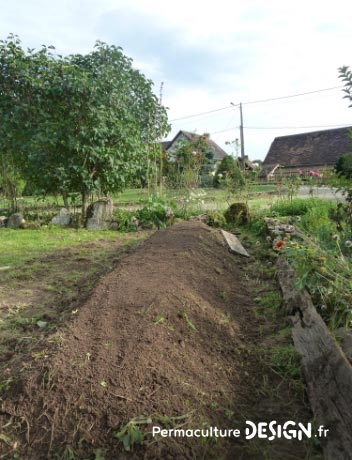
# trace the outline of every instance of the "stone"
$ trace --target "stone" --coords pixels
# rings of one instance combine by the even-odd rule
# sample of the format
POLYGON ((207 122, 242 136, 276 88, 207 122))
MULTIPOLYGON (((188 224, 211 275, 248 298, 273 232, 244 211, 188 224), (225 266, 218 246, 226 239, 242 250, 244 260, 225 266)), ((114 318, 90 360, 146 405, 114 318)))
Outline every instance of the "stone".
POLYGON ((246 257, 250 257, 250 256, 239 240, 236 236, 226 231, 222 230, 221 231, 222 235, 223 235, 228 246, 231 252, 233 252, 242 255, 246 257))
POLYGON ((108 225, 109 230, 117 231, 119 227, 119 222, 117 221, 112 221, 109 225, 109 227, 108 225))
POLYGON ((167 206, 164 207, 165 212, 165 216, 168 218, 173 217, 174 215, 174 213, 171 207, 167 206))
POLYGON ((18 228, 22 228, 26 222, 22 213, 15 213, 8 218, 7 225, 8 228, 12 228, 14 229, 18 228))
POLYGON ((242 202, 238 202, 230 205, 230 207, 225 211, 224 215, 228 223, 235 223, 244 224, 249 222, 249 209, 247 204, 242 202))
POLYGON ((71 223, 72 219, 72 218, 68 209, 64 208, 61 208, 58 214, 53 217, 51 221, 51 224, 62 226, 67 226, 71 223))
POLYGON ((6 226, 8 219, 6 216, 0 216, 0 227, 6 227, 6 226))
POLYGON ((106 200, 100 200, 92 204, 88 207, 87 214, 86 228, 88 229, 97 230, 104 229, 108 228, 110 222, 112 218, 113 210, 113 204, 112 200, 108 199, 106 200))

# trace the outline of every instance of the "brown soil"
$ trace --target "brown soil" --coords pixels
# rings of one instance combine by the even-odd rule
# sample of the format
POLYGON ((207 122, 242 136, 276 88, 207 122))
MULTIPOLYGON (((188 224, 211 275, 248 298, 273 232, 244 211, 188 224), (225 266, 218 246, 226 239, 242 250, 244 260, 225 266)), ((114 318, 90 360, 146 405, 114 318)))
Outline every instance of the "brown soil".
POLYGON ((197 222, 185 222, 155 233, 99 282, 66 331, 56 332, 31 362, 21 363, 21 369, 8 367, 7 373, 16 377, 2 401, 0 424, 4 426, 0 440, 0 458, 21 458, 30 460, 53 459, 184 459, 203 458, 274 459, 307 458, 308 447, 303 442, 277 441, 271 443, 244 441, 244 437, 213 443, 214 439, 166 438, 157 441, 148 434, 153 426, 199 428, 206 426, 242 429, 244 420, 308 421, 311 415, 295 389, 284 379, 271 370, 265 361, 268 348, 283 339, 273 338, 278 323, 259 314, 254 299, 258 294, 272 288, 272 281, 262 281, 255 259, 244 259, 228 252, 218 231, 197 222), (134 446, 133 452, 125 452, 116 435, 134 417, 151 418, 153 423, 137 425, 144 434, 143 444, 134 446))

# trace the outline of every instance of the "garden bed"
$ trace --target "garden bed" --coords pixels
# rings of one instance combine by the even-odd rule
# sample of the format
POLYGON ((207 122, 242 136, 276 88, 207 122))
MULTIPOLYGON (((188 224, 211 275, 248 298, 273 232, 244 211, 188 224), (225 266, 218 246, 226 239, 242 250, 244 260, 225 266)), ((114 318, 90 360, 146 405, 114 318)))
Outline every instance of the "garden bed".
POLYGON ((97 284, 92 294, 82 305, 78 305, 65 327, 43 337, 29 353, 21 353, 7 360, 3 368, 7 380, 2 388, 0 455, 31 460, 52 459, 152 459, 231 458, 262 459, 264 454, 267 458, 280 460, 294 455, 298 458, 320 458, 319 452, 314 457, 312 444, 293 440, 277 439, 273 442, 262 440, 198 438, 153 439, 150 434, 151 426, 201 428, 212 426, 244 429, 245 420, 283 422, 294 418, 301 423, 309 422, 312 414, 303 402, 304 392, 289 341, 284 324, 276 315, 281 300, 274 286, 273 272, 251 258, 242 258, 229 253, 219 232, 199 222, 186 222, 155 233, 131 254, 120 261, 112 271, 97 284))

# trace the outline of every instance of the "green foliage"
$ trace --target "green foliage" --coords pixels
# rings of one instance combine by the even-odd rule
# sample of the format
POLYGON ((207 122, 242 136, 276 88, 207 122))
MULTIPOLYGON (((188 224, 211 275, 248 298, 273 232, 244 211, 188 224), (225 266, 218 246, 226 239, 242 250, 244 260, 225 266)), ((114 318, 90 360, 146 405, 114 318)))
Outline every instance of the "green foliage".
POLYGON ((133 216, 136 214, 132 212, 121 208, 117 208, 114 212, 113 217, 114 221, 117 221, 118 227, 118 231, 123 232, 131 232, 136 230, 136 225, 133 225, 131 221, 133 216))
MULTIPOLYGON (((352 72, 348 66, 343 66, 338 69, 339 73, 339 77, 344 83, 344 87, 343 91, 345 94, 344 98, 348 99, 351 103, 352 101, 352 72)), ((348 106, 352 108, 352 103, 348 106)))
POLYGON ((196 327, 190 319, 186 310, 183 309, 179 311, 177 315, 179 316, 177 317, 184 319, 189 328, 196 333, 197 329, 196 327))
POLYGON ((214 187, 230 187, 233 189, 231 193, 235 192, 239 187, 243 187, 245 184, 245 180, 241 171, 235 159, 231 156, 227 154, 221 161, 217 168, 214 178, 214 187))
POLYGON ((143 438, 143 434, 139 426, 145 424, 151 424, 153 419, 149 418, 143 419, 139 418, 135 418, 130 421, 122 427, 120 431, 115 434, 115 437, 122 443, 125 450, 129 452, 129 451, 133 451, 134 446, 142 444, 143 438))
POLYGON ((102 449, 99 448, 94 451, 95 458, 93 459, 96 460, 105 460, 105 457, 103 453, 102 449))
POLYGON ((280 200, 275 203, 271 206, 271 210, 281 216, 300 216, 306 213, 310 210, 314 208, 321 208, 327 210, 334 206, 331 202, 320 200, 322 199, 314 198, 304 199, 297 198, 290 200, 280 200))
POLYGON ((174 213, 175 205, 173 202, 168 202, 162 199, 152 195, 148 200, 146 206, 137 212, 137 218, 139 219, 142 226, 146 227, 151 224, 159 228, 165 228, 167 224, 171 224, 174 213))
POLYGON ((336 230, 336 225, 329 217, 330 212, 332 209, 336 209, 336 204, 329 202, 320 202, 314 207, 308 210, 302 217, 301 222, 301 226, 306 232, 310 234, 315 235, 319 240, 327 242, 331 241, 331 236, 336 230))
POLYGON ((302 378, 301 372, 300 357, 293 345, 289 345, 282 347, 274 348, 272 352, 271 359, 271 365, 273 369, 277 372, 283 377, 292 380, 300 382, 302 378))
POLYGON ((280 197, 285 198, 290 201, 292 202, 295 195, 296 196, 297 194, 300 186, 302 182, 301 178, 297 175, 291 175, 293 176, 283 177, 280 182, 280 183, 277 184, 277 189, 280 196, 280 197))
POLYGON ((264 221, 261 214, 256 214, 256 218, 252 218, 248 224, 246 224, 245 228, 247 228, 256 236, 263 236, 267 233, 267 229, 264 221))
POLYGON ((277 310, 281 307, 282 299, 280 295, 277 291, 270 291, 265 293, 259 297, 258 297, 254 299, 265 309, 270 309, 277 310))
POLYGON ((223 212, 215 211, 208 211, 207 214, 207 221, 206 223, 210 226, 217 228, 225 228, 227 227, 227 223, 223 212))
POLYGON ((352 152, 345 154, 338 158, 337 163, 336 161, 335 169, 337 173, 339 176, 343 176, 347 179, 351 179, 352 177, 352 152))
POLYGON ((213 169, 215 161, 213 152, 206 143, 204 136, 200 136, 194 135, 194 139, 192 141, 187 139, 180 139, 175 150, 172 153, 172 158, 169 158, 165 171, 167 175, 168 186, 175 189, 184 189, 188 190, 197 188, 200 184, 201 177, 203 177, 203 182, 213 169))
POLYGON ((226 155, 221 161, 217 167, 214 177, 214 179, 213 183, 214 187, 220 187, 223 178, 235 168, 235 162, 234 158, 230 155, 226 155))
POLYGON ((135 231, 138 226, 145 228, 164 228, 172 223, 176 206, 173 202, 166 201, 151 194, 144 207, 135 211, 127 211, 120 208, 120 209, 115 210, 113 218, 118 221, 118 230, 124 232, 135 231))
POLYGON ((347 205, 332 203, 322 202, 307 210, 300 221, 296 220, 294 224, 300 231, 300 238, 295 242, 287 243, 284 251, 296 270, 297 278, 297 285, 301 288, 306 287, 312 296, 315 305, 322 316, 331 328, 352 326, 352 285, 350 280, 352 248, 352 234, 350 222, 350 214, 344 212, 347 205))
POLYGON ((87 205, 89 195, 93 193, 105 196, 109 193, 122 190, 134 176, 149 151, 168 130, 166 111, 159 103, 152 91, 152 82, 132 67, 132 60, 123 54, 121 48, 97 42, 93 51, 85 55, 78 54, 65 57, 54 54, 49 47, 44 46, 38 51, 33 50, 23 51, 19 38, 12 36, 0 43, 0 118, 0 150, 10 154, 16 166, 26 178, 30 180, 35 189, 48 193, 58 193, 79 192, 82 196, 83 212, 87 205))

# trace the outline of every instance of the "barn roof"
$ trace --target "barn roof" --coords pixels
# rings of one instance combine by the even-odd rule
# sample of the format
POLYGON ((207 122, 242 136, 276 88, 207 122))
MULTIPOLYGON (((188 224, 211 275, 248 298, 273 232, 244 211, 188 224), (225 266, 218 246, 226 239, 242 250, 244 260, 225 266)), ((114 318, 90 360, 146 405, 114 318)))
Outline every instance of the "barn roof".
POLYGON ((350 135, 351 127, 344 127, 335 129, 325 130, 279 137, 275 138, 262 165, 265 166, 279 164, 284 167, 304 167, 315 166, 334 165, 339 157, 343 154, 352 151, 352 141, 350 135))

